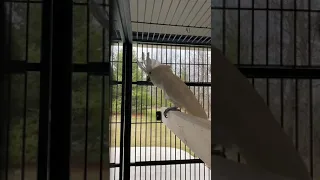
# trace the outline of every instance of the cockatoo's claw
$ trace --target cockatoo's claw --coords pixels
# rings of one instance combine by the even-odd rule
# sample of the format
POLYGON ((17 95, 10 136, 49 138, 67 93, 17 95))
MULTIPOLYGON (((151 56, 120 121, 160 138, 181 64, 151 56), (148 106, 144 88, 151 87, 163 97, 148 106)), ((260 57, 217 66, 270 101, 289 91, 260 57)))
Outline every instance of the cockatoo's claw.
POLYGON ((167 113, 170 111, 181 111, 177 108, 179 107, 171 107, 167 108, 164 112, 164 115, 167 119, 167 113))
POLYGON ((145 81, 150 82, 151 81, 150 76, 147 76, 147 80, 145 81))

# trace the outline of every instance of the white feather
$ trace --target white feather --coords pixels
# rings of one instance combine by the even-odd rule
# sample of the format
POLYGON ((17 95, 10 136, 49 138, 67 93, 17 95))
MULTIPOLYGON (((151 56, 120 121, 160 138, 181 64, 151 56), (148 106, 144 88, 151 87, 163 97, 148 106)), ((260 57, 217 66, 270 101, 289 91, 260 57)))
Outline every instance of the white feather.
POLYGON ((309 180, 310 178, 308 171, 300 155, 294 146, 292 140, 288 137, 274 117, 262 97, 256 91, 250 83, 247 78, 243 76, 241 72, 223 56, 222 52, 213 46, 211 51, 212 55, 212 69, 211 73, 212 79, 212 98, 213 100, 211 105, 212 109, 212 126, 223 126, 228 131, 227 133, 240 150, 241 155, 245 158, 247 164, 266 169, 266 170, 283 176, 290 177, 301 180, 309 180))
POLYGON ((192 115, 202 118, 207 119, 207 115, 205 111, 195 96, 185 83, 177 76, 174 74, 169 66, 161 64, 159 61, 153 60, 149 57, 149 53, 147 53, 147 57, 145 61, 144 56, 144 52, 142 55, 142 59, 145 63, 145 65, 138 61, 138 65, 144 72, 148 74, 152 83, 156 86, 164 91, 169 100, 173 102, 177 107, 183 108, 192 115))

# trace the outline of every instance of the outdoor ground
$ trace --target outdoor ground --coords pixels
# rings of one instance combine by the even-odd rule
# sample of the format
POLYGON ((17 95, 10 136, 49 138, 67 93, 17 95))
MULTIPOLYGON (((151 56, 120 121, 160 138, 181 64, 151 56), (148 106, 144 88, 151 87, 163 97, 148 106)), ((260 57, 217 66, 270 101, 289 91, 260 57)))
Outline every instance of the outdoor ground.
MULTIPOLYGON (((131 147, 132 162, 139 161, 169 160, 190 159, 196 158, 192 152, 163 124, 159 121, 156 120, 156 109, 149 110, 145 115, 133 114, 132 117, 131 140, 131 147)), ((185 165, 150 166, 138 167, 131 167, 131 179, 169 179, 209 180, 209 170, 202 164, 189 164, 185 165)), ((113 162, 119 163, 120 141, 120 115, 114 115, 110 124, 111 133, 110 152, 110 161, 113 162)), ((83 165, 73 166, 72 164, 71 169, 71 180, 84 180, 84 170, 83 165)), ((88 165, 87 172, 87 179, 92 180, 99 179, 99 164, 94 165, 88 165)), ((25 171, 25 180, 36 180, 36 166, 26 166, 25 171)), ((9 180, 16 180, 21 179, 21 171, 18 169, 11 169, 9 175, 9 180)), ((118 168, 112 168, 110 174, 111 180, 118 180, 119 170, 118 168)), ((106 171, 103 171, 103 176, 106 176, 106 171)))
MULTIPOLYGON (((157 180, 167 179, 168 180, 172 179, 177 180, 183 179, 190 180, 210 180, 210 170, 202 164, 188 164, 184 165, 167 165, 155 166, 133 167, 131 169, 131 180, 150 180, 152 179, 157 180)), ((150 160, 167 160, 192 159, 195 158, 183 150, 165 147, 148 147, 136 148, 132 147, 131 150, 132 157, 130 162, 150 160)), ((83 166, 71 166, 71 180, 84 180, 84 170, 83 166)), ((100 176, 99 165, 89 165, 87 171, 87 180, 98 180, 100 176)), ((27 166, 25 172, 25 180, 36 180, 36 167, 27 166)), ((118 146, 117 148, 112 148, 110 154, 112 161, 119 163, 119 154, 120 150, 118 146)), ((9 176, 9 180, 21 180, 21 170, 11 170, 9 176)), ((110 171, 110 180, 119 180, 119 168, 112 168, 110 171)), ((106 177, 106 171, 103 171, 103 176, 106 177)))

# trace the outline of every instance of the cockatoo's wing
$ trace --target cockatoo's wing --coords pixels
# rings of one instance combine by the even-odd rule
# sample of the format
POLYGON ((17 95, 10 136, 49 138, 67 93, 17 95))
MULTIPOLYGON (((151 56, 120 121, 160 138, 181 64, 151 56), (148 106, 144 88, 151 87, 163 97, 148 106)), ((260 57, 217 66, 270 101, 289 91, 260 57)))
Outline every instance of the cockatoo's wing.
MULTIPOLYGON (((166 108, 164 107, 161 109, 162 113, 162 122, 184 143, 194 152, 196 156, 200 158, 211 171, 213 179, 224 180, 253 179, 252 180, 260 179, 273 180, 293 180, 294 178, 285 177, 278 174, 274 174, 267 171, 261 168, 243 164, 238 163, 212 154, 211 147, 211 121, 182 113, 177 111, 171 111, 167 113, 167 117, 165 117, 166 108), (213 162, 211 162, 211 158, 213 155, 213 162)), ((215 134, 213 135, 220 136, 224 136, 227 134, 215 134)), ((217 127, 220 129, 222 127, 217 127)))
POLYGON ((211 169, 211 122, 206 119, 199 118, 191 115, 188 115, 184 113, 176 111, 171 111, 167 113, 168 117, 165 117, 166 107, 161 107, 162 115, 162 121, 175 135, 193 151, 196 155, 198 157, 211 169))
POLYGON ((170 111, 166 113, 167 107, 161 107, 162 115, 162 122, 183 142, 203 161, 204 161, 209 168, 211 168, 211 142, 216 142, 217 144, 221 144, 225 147, 232 148, 234 140, 227 138, 234 137, 229 135, 233 133, 224 128, 225 127, 217 126, 213 127, 213 131, 214 133, 212 141, 211 138, 211 121, 191 115, 187 114, 177 111, 170 111), (218 142, 223 138, 224 142, 218 142))
POLYGON ((183 106, 178 102, 173 99, 172 99, 167 95, 165 95, 165 98, 173 103, 174 107, 178 107, 182 108, 183 106))
POLYGON ((285 133, 273 116, 268 107, 246 78, 241 73, 238 69, 225 58, 220 50, 212 46, 212 70, 211 74, 212 86, 212 102, 211 106, 212 110, 212 120, 213 126, 217 126, 222 125, 234 133, 235 143, 239 148, 248 165, 255 165, 274 173, 298 179, 308 180, 310 177, 304 162, 295 148, 292 141, 285 133))

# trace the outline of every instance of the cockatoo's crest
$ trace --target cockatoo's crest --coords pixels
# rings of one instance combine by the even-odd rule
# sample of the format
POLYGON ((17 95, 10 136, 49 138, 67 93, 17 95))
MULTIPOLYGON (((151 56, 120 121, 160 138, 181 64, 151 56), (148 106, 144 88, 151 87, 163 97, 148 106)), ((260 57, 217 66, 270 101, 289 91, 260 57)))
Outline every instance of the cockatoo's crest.
POLYGON ((137 59, 137 63, 138 65, 145 73, 150 74, 151 71, 155 68, 161 65, 161 63, 159 61, 151 59, 150 57, 150 53, 148 51, 147 56, 146 60, 145 58, 145 54, 143 52, 142 54, 142 62, 139 62, 137 59))

